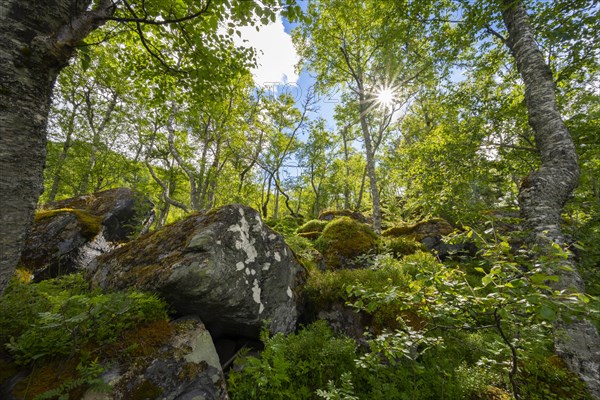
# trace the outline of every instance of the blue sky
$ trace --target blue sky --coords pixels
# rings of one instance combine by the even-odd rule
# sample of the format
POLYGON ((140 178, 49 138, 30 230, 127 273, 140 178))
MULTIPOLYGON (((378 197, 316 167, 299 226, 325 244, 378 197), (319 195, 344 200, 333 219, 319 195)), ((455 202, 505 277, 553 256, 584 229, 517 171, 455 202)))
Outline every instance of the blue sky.
MULTIPOLYGON (((258 50, 258 60, 259 66, 253 70, 254 79, 257 85, 264 87, 276 94, 283 92, 291 93, 296 100, 296 104, 300 107, 308 90, 316 81, 305 69, 298 74, 295 70, 299 58, 293 46, 290 34, 296 24, 292 24, 284 18, 278 16, 275 22, 262 28, 257 32, 254 27, 248 27, 242 28, 242 39, 247 40, 246 45, 251 46, 258 50)), ((335 104, 337 100, 335 95, 321 96, 318 103, 319 111, 309 116, 313 119, 320 116, 327 120, 328 129, 335 129, 335 123, 333 116, 335 104)), ((309 2, 300 0, 298 3, 304 10, 309 2)), ((241 40, 237 42, 242 45, 241 40)))

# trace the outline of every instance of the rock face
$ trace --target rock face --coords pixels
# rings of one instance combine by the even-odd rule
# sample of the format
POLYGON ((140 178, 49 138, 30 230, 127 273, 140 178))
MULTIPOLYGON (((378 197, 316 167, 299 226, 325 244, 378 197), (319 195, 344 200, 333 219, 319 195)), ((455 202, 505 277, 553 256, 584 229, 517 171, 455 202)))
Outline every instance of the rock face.
POLYGON ((288 333, 294 330, 297 322, 297 302, 296 287, 304 280, 304 270, 282 238, 263 223, 257 211, 241 205, 230 205, 205 214, 198 214, 133 241, 114 251, 98 258, 91 267, 91 280, 94 285, 107 289, 118 289, 130 287, 159 293, 179 315, 199 315, 216 338, 223 334, 257 338, 266 319, 270 331, 288 333))
POLYGON ((204 400, 223 400, 228 399, 225 382, 217 354, 209 333, 200 320, 190 318, 171 323, 174 333, 168 342, 152 354, 145 362, 139 361, 126 366, 117 364, 105 372, 102 377, 113 389, 107 393, 97 393, 89 391, 83 396, 83 400, 124 400, 135 399, 204 400))
POLYGON ((453 228, 446 220, 439 218, 435 218, 425 221, 421 221, 411 225, 403 225, 390 228, 382 232, 382 236, 400 237, 401 236, 410 236, 417 240, 422 241, 424 238, 429 237, 443 236, 448 235, 453 232, 453 228))
POLYGON ((449 244, 443 241, 442 237, 450 234, 454 232, 454 228, 445 220, 440 218, 432 218, 432 219, 415 223, 416 224, 392 227, 382 232, 382 236, 393 238, 409 238, 420 242, 430 251, 443 260, 456 255, 463 255, 474 256, 478 250, 474 243, 470 242, 453 244, 449 244))
POLYGON ((86 268, 94 258, 113 249, 117 243, 127 240, 137 227, 142 226, 152 217, 152 204, 146 199, 140 199, 133 190, 126 188, 118 188, 49 204, 36 214, 35 222, 26 242, 19 265, 33 273, 35 280, 46 279, 86 268))

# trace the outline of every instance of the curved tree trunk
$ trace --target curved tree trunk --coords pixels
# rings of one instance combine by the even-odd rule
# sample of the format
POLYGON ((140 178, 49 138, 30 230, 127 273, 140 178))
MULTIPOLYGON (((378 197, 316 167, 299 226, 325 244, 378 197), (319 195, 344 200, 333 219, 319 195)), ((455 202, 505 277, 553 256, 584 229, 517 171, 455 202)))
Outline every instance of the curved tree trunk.
POLYGON ((109 15, 114 11, 111 0, 99 0, 94 10, 86 11, 91 0, 58 0, 50 2, 31 2, 12 0, 3 0, 0 6, 0 82, 0 237, 0 295, 12 276, 27 234, 30 228, 37 201, 43 189, 43 172, 46 154, 46 128, 51 96, 56 77, 69 60, 77 43, 99 25, 101 17, 109 15))
MULTIPOLYGON (((564 246, 565 240, 560 225, 562 208, 571 194, 578 184, 579 170, 575 146, 558 110, 555 94, 555 87, 551 71, 537 45, 530 22, 522 1, 502 0, 502 7, 503 18, 509 34, 507 43, 516 61, 517 67, 525 85, 525 98, 530 124, 534 131, 537 148, 541 159, 541 167, 526 178, 520 188, 519 201, 526 226, 532 233, 532 242, 544 247, 554 243, 564 246)), ((578 373, 588 385, 596 397, 600 398, 600 338, 594 326, 588 321, 579 321, 559 326, 564 333, 556 343, 556 349, 572 371, 578 373)), ((584 288, 583 282, 576 270, 572 260, 565 260, 565 264, 574 272, 560 271, 560 281, 557 288, 583 292, 584 288)))

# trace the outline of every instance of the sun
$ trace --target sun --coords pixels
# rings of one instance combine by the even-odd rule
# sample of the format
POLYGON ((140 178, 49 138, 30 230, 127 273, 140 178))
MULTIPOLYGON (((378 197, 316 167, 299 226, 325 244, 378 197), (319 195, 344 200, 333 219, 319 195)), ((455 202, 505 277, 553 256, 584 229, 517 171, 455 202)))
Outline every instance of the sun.
POLYGON ((376 96, 377 96, 377 100, 379 104, 385 107, 391 106, 394 103, 395 99, 395 94, 393 89, 388 87, 387 88, 383 88, 379 90, 376 96))

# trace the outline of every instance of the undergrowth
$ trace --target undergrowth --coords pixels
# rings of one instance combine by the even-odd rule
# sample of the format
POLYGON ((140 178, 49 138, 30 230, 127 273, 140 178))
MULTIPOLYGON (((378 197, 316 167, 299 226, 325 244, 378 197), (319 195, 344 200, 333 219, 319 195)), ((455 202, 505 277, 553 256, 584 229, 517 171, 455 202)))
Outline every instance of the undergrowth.
POLYGON ((110 349, 120 343, 127 343, 127 348, 120 351, 119 356, 134 355, 139 342, 155 343, 156 327, 166 325, 167 314, 165 303, 153 295, 134 291, 107 293, 92 289, 79 273, 35 283, 24 283, 14 279, 7 288, 0 302, 0 341, 12 360, 8 365, 18 365, 22 369, 31 369, 30 374, 15 387, 14 394, 21 399, 42 399, 65 398, 83 388, 90 387, 102 388, 103 383, 99 377, 103 371, 101 360, 110 355, 110 349), (153 334, 145 337, 146 326, 151 327, 153 334), (130 338, 132 332, 137 332, 134 339, 130 338))

